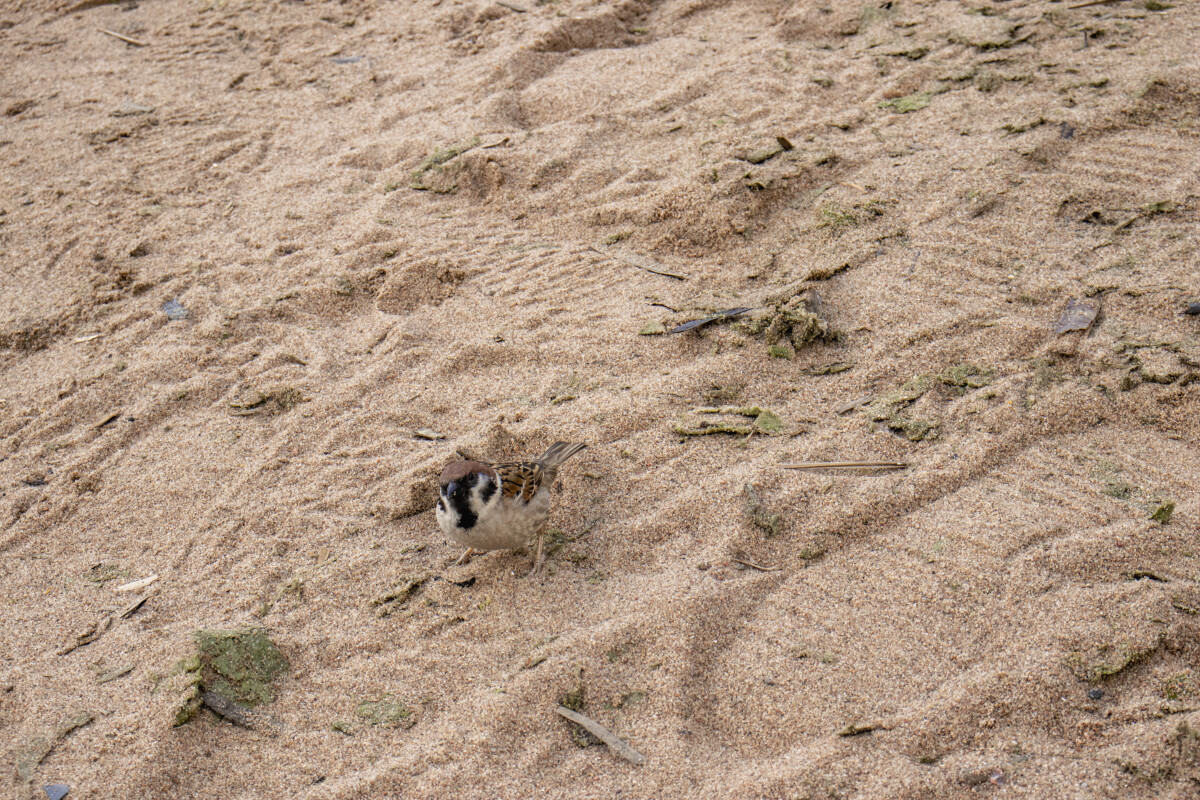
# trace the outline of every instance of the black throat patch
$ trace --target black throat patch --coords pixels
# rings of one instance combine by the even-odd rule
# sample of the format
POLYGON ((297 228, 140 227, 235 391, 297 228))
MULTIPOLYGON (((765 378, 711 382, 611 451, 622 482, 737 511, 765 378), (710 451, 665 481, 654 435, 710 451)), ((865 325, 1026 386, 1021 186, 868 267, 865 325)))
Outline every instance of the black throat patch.
POLYGON ((469 498, 469 492, 461 492, 450 496, 446 497, 446 501, 457 514, 459 527, 463 529, 470 529, 474 527, 478 520, 477 516, 470 507, 469 498))

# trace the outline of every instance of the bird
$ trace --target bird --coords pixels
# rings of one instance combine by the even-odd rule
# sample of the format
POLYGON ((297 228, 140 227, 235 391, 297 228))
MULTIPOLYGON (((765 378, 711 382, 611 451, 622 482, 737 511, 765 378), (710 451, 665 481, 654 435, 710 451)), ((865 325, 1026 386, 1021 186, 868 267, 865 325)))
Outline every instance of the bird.
POLYGON ((561 465, 584 448, 586 444, 557 441, 551 445, 541 457, 532 461, 490 464, 474 460, 457 461, 447 466, 441 474, 435 515, 441 529, 452 539, 469 548, 455 564, 466 564, 476 552, 523 547, 535 533, 539 540, 530 575, 536 574, 542 567, 545 525, 551 505, 550 491, 561 465))

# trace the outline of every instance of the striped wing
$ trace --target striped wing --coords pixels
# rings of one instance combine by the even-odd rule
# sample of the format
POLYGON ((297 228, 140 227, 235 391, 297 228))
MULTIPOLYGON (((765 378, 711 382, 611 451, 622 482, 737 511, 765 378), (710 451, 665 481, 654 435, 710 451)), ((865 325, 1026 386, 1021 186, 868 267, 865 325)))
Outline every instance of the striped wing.
POLYGON ((520 498, 521 502, 526 503, 530 502, 536 493, 546 482, 547 475, 540 462, 521 462, 517 463, 505 463, 492 465, 501 478, 502 497, 509 499, 520 498))

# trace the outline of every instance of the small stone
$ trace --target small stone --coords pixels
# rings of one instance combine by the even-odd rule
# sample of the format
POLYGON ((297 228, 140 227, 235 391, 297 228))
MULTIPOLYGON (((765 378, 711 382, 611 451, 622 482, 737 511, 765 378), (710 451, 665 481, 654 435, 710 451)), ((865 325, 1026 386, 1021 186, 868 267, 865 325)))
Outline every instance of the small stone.
POLYGON ((162 309, 166 314, 169 321, 174 321, 181 320, 188 317, 188 310, 175 300, 168 300, 162 305, 162 309))
POLYGON ((117 117, 132 116, 150 114, 155 110, 154 107, 138 104, 125 99, 117 108, 110 112, 110 116, 117 117))
POLYGON ((43 786, 43 790, 50 800, 62 800, 69 792, 69 786, 64 784, 52 784, 43 786))
POLYGON ((1098 701, 1102 699, 1104 694, 1103 690, 1097 688, 1089 690, 1088 695, 1089 699, 1098 701))
POLYGON ((1200 315, 1200 301, 1192 302, 1188 304, 1183 313, 1187 315, 1191 315, 1193 316, 1200 315))
POLYGON ((707 571, 711 566, 710 562, 705 561, 700 563, 696 564, 696 568, 701 571, 707 571))
POLYGON ((772 158, 787 149, 778 140, 776 143, 756 150, 748 154, 744 159, 752 164, 760 164, 772 158))

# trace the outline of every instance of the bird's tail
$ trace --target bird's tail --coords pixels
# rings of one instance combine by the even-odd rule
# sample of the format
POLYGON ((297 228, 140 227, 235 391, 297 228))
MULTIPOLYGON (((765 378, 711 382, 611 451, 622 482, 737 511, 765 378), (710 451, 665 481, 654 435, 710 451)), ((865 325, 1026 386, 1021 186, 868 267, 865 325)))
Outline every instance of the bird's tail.
POLYGON ((559 441, 551 445, 539 460, 547 468, 556 468, 588 445, 581 443, 572 443, 559 441))

